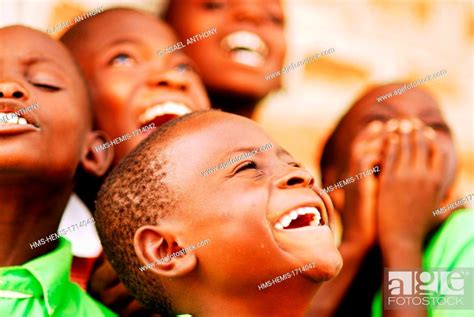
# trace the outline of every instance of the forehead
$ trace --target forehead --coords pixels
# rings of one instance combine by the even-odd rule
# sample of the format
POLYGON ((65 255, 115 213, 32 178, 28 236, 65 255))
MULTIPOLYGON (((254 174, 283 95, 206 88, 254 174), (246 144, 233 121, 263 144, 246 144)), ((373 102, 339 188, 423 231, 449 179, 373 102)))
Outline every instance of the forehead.
POLYGON ((165 43, 173 43, 177 40, 171 28, 162 21, 146 14, 129 10, 116 10, 103 13, 94 17, 89 20, 85 20, 85 24, 79 31, 84 40, 80 45, 86 45, 88 49, 102 50, 116 43, 119 44, 123 42, 133 42, 149 44, 153 46, 161 46, 165 43))
MULTIPOLYGON (((234 115, 223 113, 217 113, 211 112, 196 117, 184 122, 174 133, 175 137, 173 137, 166 151, 171 161, 180 162, 175 165, 182 171, 191 171, 197 168, 207 168, 211 166, 225 161, 231 157, 236 151, 247 152, 264 145, 268 143, 273 143, 260 127, 248 119, 234 115)), ((197 173, 201 173, 200 169, 197 173)))
POLYGON ((357 122, 365 118, 366 116, 376 114, 382 114, 385 116, 398 118, 409 117, 422 117, 434 115, 441 115, 438 104, 436 102, 429 94, 421 89, 414 88, 405 92, 400 95, 396 95, 381 102, 377 102, 377 98, 403 87, 403 85, 389 85, 373 90, 357 102, 349 111, 347 117, 350 117, 350 120, 345 119, 351 122, 357 122))
POLYGON ((21 60, 27 62, 43 62, 58 65, 67 68, 70 70, 75 68, 73 60, 66 48, 65 48, 58 42, 54 40, 47 35, 35 30, 24 27, 16 26, 0 29, 0 41, 2 48, 0 55, 3 59, 21 60))

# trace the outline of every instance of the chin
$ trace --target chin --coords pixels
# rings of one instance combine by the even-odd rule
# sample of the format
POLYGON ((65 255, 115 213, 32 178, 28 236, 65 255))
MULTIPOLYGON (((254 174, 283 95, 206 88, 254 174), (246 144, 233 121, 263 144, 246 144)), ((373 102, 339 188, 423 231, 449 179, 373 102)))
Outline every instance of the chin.
POLYGON ((317 281, 327 281, 337 276, 342 268, 343 262, 342 257, 336 247, 332 250, 326 250, 326 252, 320 254, 319 253, 314 262, 315 263, 315 267, 310 274, 313 279, 317 281))
POLYGON ((213 90, 227 93, 231 95, 238 95, 240 98, 245 99, 258 101, 262 99, 268 95, 273 89, 273 87, 266 85, 262 85, 263 78, 255 78, 247 76, 237 76, 233 78, 239 78, 239 80, 224 80, 220 79, 217 83, 209 83, 213 88, 213 90))

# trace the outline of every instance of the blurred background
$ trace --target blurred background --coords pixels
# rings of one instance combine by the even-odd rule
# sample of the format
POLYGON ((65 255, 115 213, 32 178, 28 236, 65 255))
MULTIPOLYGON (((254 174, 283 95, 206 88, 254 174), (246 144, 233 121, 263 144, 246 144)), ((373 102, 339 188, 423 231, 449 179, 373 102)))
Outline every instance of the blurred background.
MULTIPOLYGON (((256 118, 276 141, 312 170, 315 174, 319 175, 318 161, 322 144, 339 118, 356 98, 369 86, 392 81, 413 81, 444 69, 448 73, 421 85, 431 91, 439 102, 452 129, 458 146, 461 168, 456 187, 461 196, 474 190, 474 133, 473 129, 474 115, 474 6, 472 1, 402 0, 287 0, 283 2, 287 17, 288 54, 284 66, 324 50, 334 48, 335 52, 289 72, 283 78, 284 86, 282 90, 269 96, 261 104, 256 118)), ((101 6, 105 9, 120 6, 132 7, 160 14, 167 5, 166 0, 103 1, 20 0, 0 0, 0 27, 11 24, 23 24, 45 31, 49 28, 101 6)), ((52 35, 57 38, 67 29, 63 30, 52 35)))

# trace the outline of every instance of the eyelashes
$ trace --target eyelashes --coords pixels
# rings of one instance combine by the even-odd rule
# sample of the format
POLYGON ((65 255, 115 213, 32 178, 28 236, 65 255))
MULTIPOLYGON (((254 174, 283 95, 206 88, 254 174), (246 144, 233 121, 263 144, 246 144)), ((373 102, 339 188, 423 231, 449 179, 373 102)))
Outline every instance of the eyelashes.
POLYGON ((185 63, 180 63, 176 65, 175 68, 176 71, 182 73, 190 71, 192 72, 195 71, 191 64, 185 63))
MULTIPOLYGON (((242 172, 246 170, 258 170, 256 162, 252 161, 247 161, 249 162, 246 162, 241 165, 236 169, 235 174, 242 172)), ((289 165, 298 168, 302 168, 302 165, 298 163, 294 162, 291 162, 287 164, 289 165)))
POLYGON ((225 5, 226 4, 222 1, 205 1, 202 3, 202 7, 207 10, 217 10, 222 9, 225 5))
POLYGON ((239 166, 235 172, 235 174, 236 174, 243 171, 251 169, 256 169, 257 167, 256 163, 252 161, 248 161, 250 162, 246 162, 240 166, 239 166))
POLYGON ((32 82, 31 84, 36 87, 40 88, 40 89, 52 92, 55 92, 61 90, 62 88, 51 84, 41 83, 36 83, 32 82))
POLYGON ((128 66, 132 66, 135 62, 135 60, 128 54, 124 53, 120 53, 116 55, 108 62, 109 65, 114 66, 123 66, 127 67, 128 66))

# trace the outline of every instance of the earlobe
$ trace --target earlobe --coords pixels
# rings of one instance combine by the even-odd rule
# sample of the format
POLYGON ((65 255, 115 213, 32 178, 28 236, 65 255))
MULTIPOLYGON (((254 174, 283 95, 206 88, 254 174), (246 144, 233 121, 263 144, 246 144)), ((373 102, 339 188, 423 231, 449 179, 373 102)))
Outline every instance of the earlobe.
POLYGON ((134 239, 134 245, 135 251, 140 261, 144 265, 139 269, 142 271, 149 270, 163 277, 181 277, 193 271, 197 265, 197 256, 193 253, 179 252, 185 247, 179 245, 175 236, 163 229, 152 225, 146 225, 141 227, 135 232, 134 239))
POLYGON ((92 131, 87 134, 86 146, 83 151, 82 159, 81 163, 85 171, 90 174, 98 177, 102 176, 106 173, 110 166, 112 162, 114 154, 112 147, 104 147, 103 144, 107 142, 109 139, 105 133, 101 131, 92 131))

